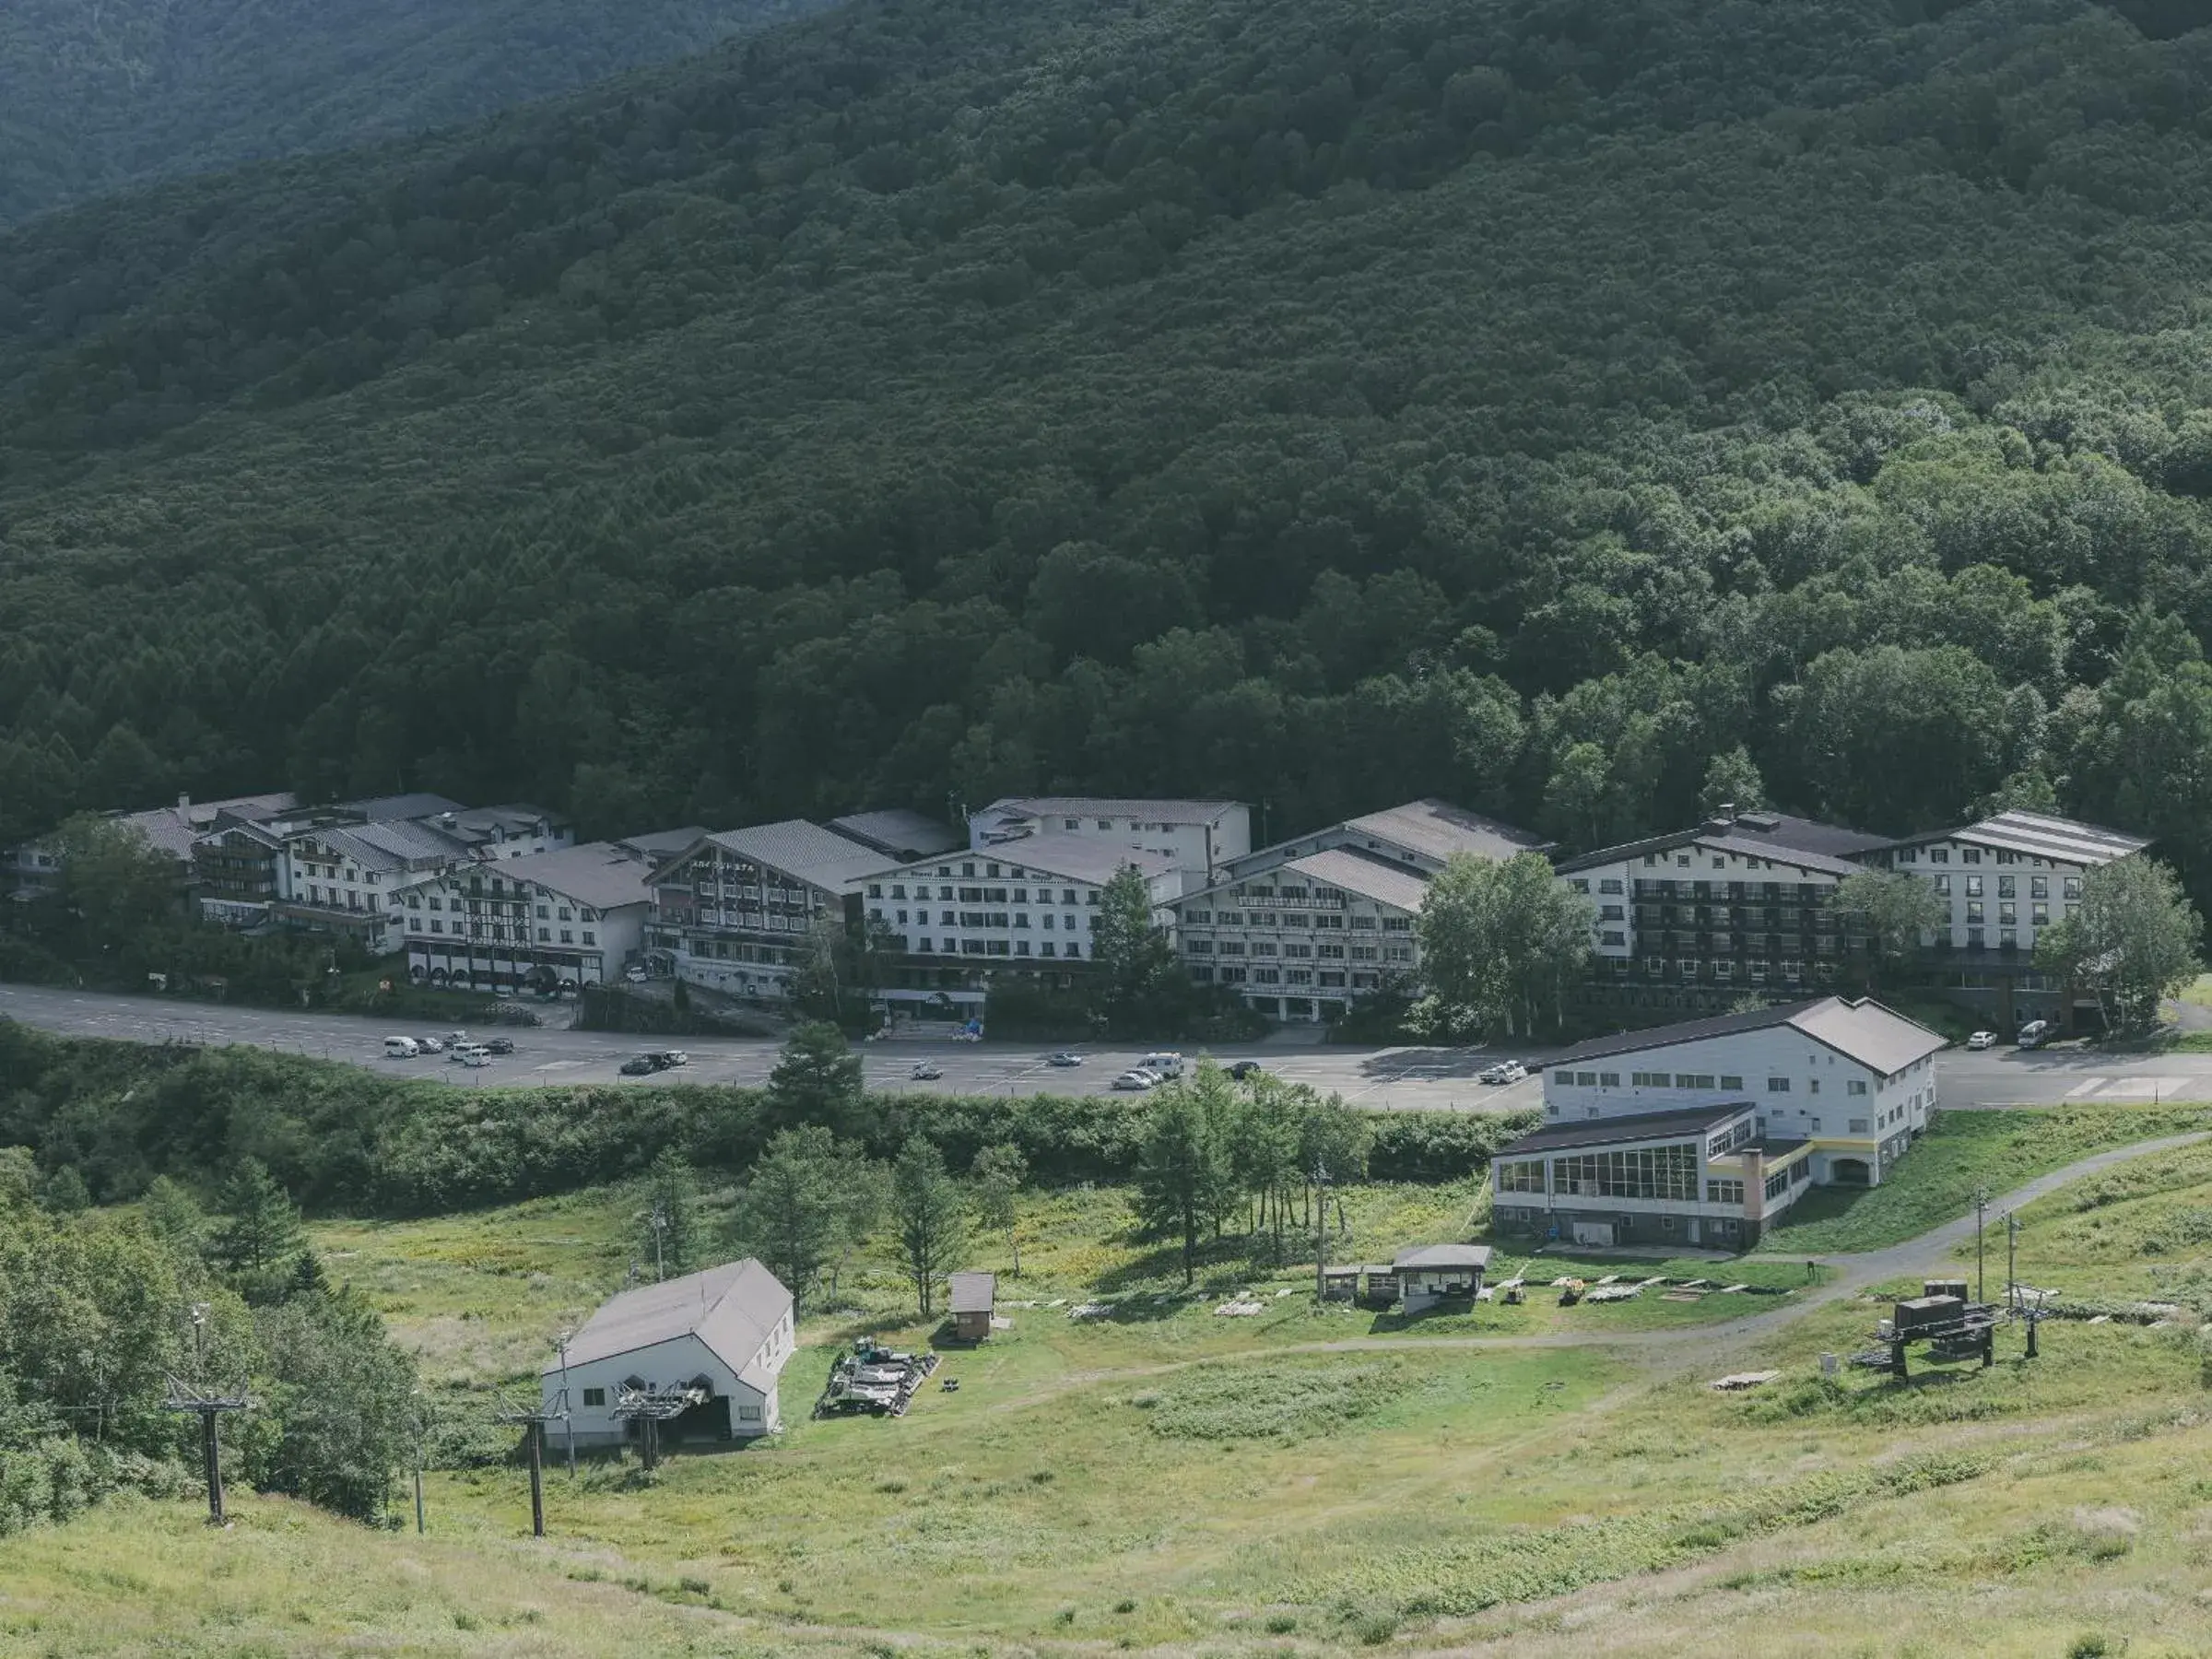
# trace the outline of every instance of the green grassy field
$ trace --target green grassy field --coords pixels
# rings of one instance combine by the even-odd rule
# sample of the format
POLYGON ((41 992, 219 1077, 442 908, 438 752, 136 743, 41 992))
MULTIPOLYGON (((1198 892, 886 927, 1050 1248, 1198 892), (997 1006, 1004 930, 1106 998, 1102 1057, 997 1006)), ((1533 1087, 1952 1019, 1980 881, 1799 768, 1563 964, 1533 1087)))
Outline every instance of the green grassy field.
MULTIPOLYGON (((837 1307, 808 1322, 782 1386, 788 1432, 761 1448, 678 1453, 650 1477, 630 1462, 586 1460, 571 1481, 554 1445, 546 1541, 529 1539, 526 1481, 512 1463, 431 1472, 429 1535, 370 1534, 288 1503, 243 1498, 229 1533, 210 1534, 190 1503, 119 1502, 77 1524, 0 1542, 0 1652, 34 1653, 818 1654, 1327 1654, 1356 1647, 1643 1654, 1732 1647, 1810 1653, 2183 1653, 2212 1648, 2212 1415, 2190 1288, 2212 1275, 2212 1147, 2119 1166, 2023 1211, 2022 1277, 2085 1294, 2170 1295, 2191 1305, 2167 1328, 2053 1322, 2032 1364, 2007 1329, 1994 1368, 1917 1362, 1910 1385, 1818 1359, 1865 1347, 1887 1306, 1870 1297, 1754 1297, 1559 1309, 1553 1299, 1417 1323, 1310 1301, 1302 1273, 1223 1249, 1193 1297, 1107 1188, 1034 1196, 1022 1218, 1023 1280, 1004 1286, 1013 1326, 977 1350, 955 1350, 904 1419, 806 1419, 831 1345, 865 1324, 927 1337, 900 1313, 890 1265, 871 1251, 845 1265, 837 1307), (1760 1391, 1718 1394, 1712 1377, 1757 1366, 1783 1373, 1760 1391), (1265 1311, 1250 1320, 1213 1312, 1228 1290, 1252 1289, 1265 1311), (1112 1316, 1076 1322, 1062 1301, 1112 1296, 1112 1316), (1779 1329, 1733 1320, 1805 1308, 1779 1329)), ((318 1227, 333 1272, 365 1288, 449 1388, 479 1388, 533 1371, 553 1326, 621 1280, 633 1249, 635 1192, 608 1190, 430 1222, 318 1227)), ((1464 1228, 1480 1195, 1465 1187, 1373 1189, 1347 1195, 1347 1260, 1464 1228)), ((2057 1123, 1929 1140, 1932 1192, 1956 1182, 1947 1159, 1990 1178, 2108 1142, 2110 1125, 2057 1123)), ((1786 1283, 1798 1264, 1753 1258, 1722 1276, 1786 1283)))
POLYGON ((2134 1141, 2212 1128, 2212 1107, 2081 1106, 1996 1112, 1957 1111, 1939 1113, 1928 1132, 1880 1186, 1870 1190, 1816 1189, 1794 1206, 1783 1225, 1769 1231, 1757 1249, 1759 1254, 1808 1255, 1872 1250, 1902 1241, 1971 1209, 1978 1187, 1996 1196, 2078 1159, 2134 1141))

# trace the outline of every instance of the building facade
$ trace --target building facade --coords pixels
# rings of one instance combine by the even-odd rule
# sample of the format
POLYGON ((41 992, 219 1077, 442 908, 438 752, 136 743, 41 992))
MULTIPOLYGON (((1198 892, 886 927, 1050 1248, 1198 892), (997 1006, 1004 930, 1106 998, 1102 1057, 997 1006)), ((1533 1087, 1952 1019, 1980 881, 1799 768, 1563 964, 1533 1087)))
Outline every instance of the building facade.
POLYGON ((2064 985, 2034 969, 2033 952, 2039 934, 2072 915, 2090 871, 2145 851, 2148 841, 2101 827, 2038 813, 2009 809, 1963 828, 1899 840, 1866 856, 1866 863, 1925 879, 1949 912, 1945 927, 1923 935, 1922 945, 1947 993, 1991 1014, 2008 1031, 2030 1017, 2071 1018, 2076 1005, 2064 985))
POLYGON ((863 901, 866 923, 892 940, 903 959, 878 993, 891 1010, 924 1017, 979 1017, 994 979, 1012 973, 1065 990, 1090 967, 1102 888, 1122 869, 1134 868, 1145 877, 1159 924, 1170 924, 1184 875, 1170 853, 1123 848, 1105 837, 1041 834, 896 865, 866 879, 863 901))
POLYGON ((1938 1103, 1933 1060, 1946 1040, 1876 1002, 1831 996, 1593 1041, 1570 1049, 1546 1067, 1544 1127, 1499 1151, 1494 1168, 1497 1226, 1593 1243, 1672 1243, 1715 1248, 1747 1248, 1808 1185, 1878 1185, 1932 1119, 1938 1103))
POLYGON ((652 912, 645 940, 654 966, 688 982, 735 995, 772 1000, 786 999, 806 955, 810 932, 819 924, 857 925, 859 885, 896 864, 895 855, 826 828, 795 819, 749 829, 704 834, 664 862, 653 874, 652 912))
POLYGON ((619 1445, 636 1435, 636 1424, 618 1415, 624 1390, 697 1391, 697 1402, 660 1430, 665 1440, 752 1440, 781 1430, 779 1378, 794 1347, 794 1303, 791 1294, 758 1260, 747 1259, 619 1293, 604 1304, 563 1344, 558 1359, 541 1371, 541 1408, 556 1420, 547 1432, 571 1435, 577 1446, 594 1450, 619 1445))
POLYGON ((515 859, 488 859, 442 871, 402 894, 409 977, 418 983, 477 990, 529 990, 542 994, 611 982, 642 953, 653 863, 649 853, 631 844, 597 841, 515 859))
POLYGON ((1725 1006, 1747 994, 1794 998, 1863 972, 1868 941, 1833 912, 1837 885, 1861 867, 1856 859, 1888 843, 1882 838, 1776 813, 1724 811, 1695 829, 1607 848, 1558 862, 1559 879, 1590 897, 1595 911, 1592 941, 1599 993, 1643 1006, 1693 1007, 1725 1006))
POLYGON ((1456 854, 1500 860, 1550 845, 1535 836, 1439 800, 1424 799, 1328 826, 1230 861, 1223 879, 1185 895, 1172 906, 1178 949, 1194 982, 1230 987, 1254 1011, 1287 1023, 1328 1022, 1346 1016, 1354 998, 1419 982, 1418 921, 1430 881, 1456 854))
POLYGON ((1011 843, 1037 838, 1073 839, 1166 859, 1182 878, 1185 891, 1204 887, 1251 850, 1250 808, 1238 802, 1045 796, 1001 799, 970 818, 970 850, 1019 857, 1011 843))
POLYGON ((1194 982, 1229 987, 1258 1012, 1289 1023, 1342 1018, 1355 997, 1418 979, 1418 951, 1416 924, 1428 887, 1423 874, 1369 853, 1332 848, 1294 858, 1180 900, 1173 906, 1178 950, 1194 982))

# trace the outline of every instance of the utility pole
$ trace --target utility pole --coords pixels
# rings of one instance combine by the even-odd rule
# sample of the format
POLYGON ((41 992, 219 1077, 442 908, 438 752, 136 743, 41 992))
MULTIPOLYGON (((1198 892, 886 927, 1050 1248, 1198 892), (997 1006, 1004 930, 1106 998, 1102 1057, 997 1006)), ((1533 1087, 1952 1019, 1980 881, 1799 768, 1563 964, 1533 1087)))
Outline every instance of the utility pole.
POLYGON ((1324 1160, 1317 1160, 1313 1175, 1317 1197, 1315 1209, 1316 1268, 1316 1304, 1325 1301, 1326 1215, 1329 1175, 1324 1160))
POLYGON ((656 1283, 665 1279, 664 1244, 664 1234, 668 1223, 667 1216, 656 1202, 649 1217, 649 1227, 653 1236, 656 1260, 656 1283))
POLYGON ((424 1446, 425 1425, 420 1389, 414 1390, 416 1403, 415 1424, 415 1455, 413 1474, 413 1494, 418 1533, 420 1536, 426 1530, 423 1485, 424 1446))
POLYGON ((1989 1198, 1987 1188, 1977 1188, 1974 1196, 1976 1221, 1977 1269, 1976 1283, 1976 1299, 1978 1302, 1986 1302, 1983 1271, 1983 1221, 1989 1198))
POLYGON ((572 1482, 576 1473, 576 1453, 571 1414, 569 1409, 570 1402, 567 1347, 573 1332, 564 1326, 559 1335, 558 1342, 561 1371, 561 1400, 568 1473, 572 1482))
POLYGON ((2008 1211, 2005 1218, 2007 1234, 2006 1297, 2008 1308, 2017 1308, 2018 1300, 2017 1275, 2017 1241, 2019 1226, 2017 1214, 2008 1211))

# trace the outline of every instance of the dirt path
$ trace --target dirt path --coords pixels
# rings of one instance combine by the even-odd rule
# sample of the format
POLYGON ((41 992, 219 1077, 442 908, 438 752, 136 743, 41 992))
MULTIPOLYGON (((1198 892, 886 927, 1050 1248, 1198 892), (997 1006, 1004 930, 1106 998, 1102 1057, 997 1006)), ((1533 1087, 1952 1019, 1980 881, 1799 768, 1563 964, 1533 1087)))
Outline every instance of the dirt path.
MULTIPOLYGON (((1812 1257, 1833 1271, 1833 1277, 1809 1291, 1793 1294, 1770 1310, 1720 1324, 1694 1324, 1640 1331, 1420 1337, 1365 1336, 1293 1343, 1228 1355, 1202 1356, 1127 1368, 1096 1369, 1072 1372, 997 1408, 1023 1409, 1039 1399, 1100 1383, 1172 1374, 1195 1366, 1248 1361, 1300 1354, 1547 1349, 1585 1347, 1664 1353, 1679 1349, 1700 1368, 1713 1366, 1724 1353, 1747 1347, 1818 1310, 1853 1297, 1885 1280, 1905 1277, 1940 1264, 1947 1250, 1973 1235, 1974 1218, 1970 1215, 1937 1227, 1901 1243, 1871 1252, 1812 1257)), ((2212 1133, 2197 1132, 2111 1148, 2047 1173, 1990 1201, 1992 1215, 2018 1207, 2077 1181, 2134 1159, 2168 1152, 2212 1138, 2212 1133)))

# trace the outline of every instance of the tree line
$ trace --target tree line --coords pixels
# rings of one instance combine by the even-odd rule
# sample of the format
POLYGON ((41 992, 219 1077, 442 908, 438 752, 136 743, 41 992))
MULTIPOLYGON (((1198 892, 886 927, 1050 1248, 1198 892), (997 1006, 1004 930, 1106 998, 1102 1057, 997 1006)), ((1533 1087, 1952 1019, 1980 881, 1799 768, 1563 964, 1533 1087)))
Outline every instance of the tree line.
POLYGON ((864 5, 464 136, 100 204, 0 236, 1 842, 94 808, 288 782, 313 797, 407 785, 542 798, 599 832, 906 804, 942 813, 1021 790, 1189 791, 1253 800, 1271 835, 1432 793, 1586 845, 1684 823, 1715 789, 1879 830, 1916 830, 2001 802, 2053 806, 2154 834, 2194 891, 2208 865, 2211 426, 2188 302, 2212 271, 2195 221, 2212 159, 2201 53, 2082 0, 2006 8, 1831 0, 1794 6, 1238 0, 1197 26, 1115 6, 864 5))

